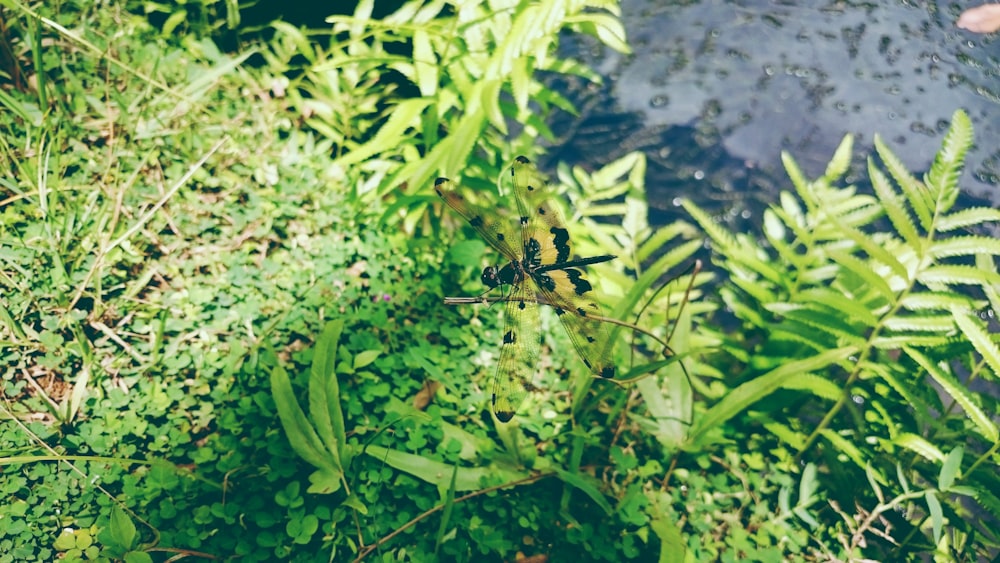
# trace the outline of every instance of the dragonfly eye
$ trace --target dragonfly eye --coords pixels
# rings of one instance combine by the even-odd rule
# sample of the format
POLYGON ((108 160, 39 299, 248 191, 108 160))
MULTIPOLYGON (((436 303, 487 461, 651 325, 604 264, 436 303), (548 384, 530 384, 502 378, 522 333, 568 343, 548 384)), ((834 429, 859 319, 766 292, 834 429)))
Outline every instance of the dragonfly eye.
POLYGON ((491 289, 495 288, 500 285, 498 268, 494 266, 488 266, 484 268, 481 278, 482 283, 491 289))

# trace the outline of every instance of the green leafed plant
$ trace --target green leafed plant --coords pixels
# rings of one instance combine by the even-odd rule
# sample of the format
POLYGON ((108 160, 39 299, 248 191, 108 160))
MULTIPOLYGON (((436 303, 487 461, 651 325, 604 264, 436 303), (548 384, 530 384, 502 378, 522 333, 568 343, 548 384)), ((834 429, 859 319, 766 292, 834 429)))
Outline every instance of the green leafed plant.
MULTIPOLYGON (((974 453, 963 471, 948 471, 974 490, 979 505, 1000 519, 995 462, 998 445, 997 397, 974 391, 978 379, 994 385, 1000 374, 1000 347, 979 313, 989 308, 1000 311, 998 262, 1000 241, 967 231, 1000 221, 1000 211, 987 208, 955 209, 963 160, 972 143, 972 125, 964 112, 958 110, 928 173, 921 180, 913 176, 880 138, 874 140, 881 166, 872 158, 867 164, 874 195, 836 185, 848 169, 852 138, 845 138, 822 177, 808 181, 791 156, 782 155, 796 193, 781 193, 780 204, 764 212, 763 239, 727 232, 690 201, 683 204, 709 236, 730 281, 719 294, 743 326, 723 348, 730 354, 733 388, 696 423, 694 438, 736 416, 746 416, 767 428, 796 458, 825 459, 832 480, 841 482, 845 496, 865 471, 882 487, 895 479, 897 460, 914 481, 933 482, 956 442, 974 453)), ((957 516, 966 512, 955 496, 929 494, 926 508, 934 519, 932 545, 941 545, 941 507, 957 516)), ((962 541, 977 528, 955 516, 949 519, 952 549, 977 549, 962 541)), ((918 549, 924 536, 901 531, 894 536, 901 550, 918 549)), ((905 526, 920 527, 918 513, 913 513, 905 526)), ((987 531, 987 543, 1000 539, 987 531)))
POLYGON ((327 323, 321 336, 317 341, 308 380, 308 415, 299 404, 287 372, 278 364, 271 370, 271 388, 281 422, 294 451, 317 470, 310 476, 311 485, 307 491, 314 493, 330 493, 339 490, 345 484, 344 469, 353 456, 353 450, 347 444, 336 369, 338 344, 344 325, 343 318, 327 323))

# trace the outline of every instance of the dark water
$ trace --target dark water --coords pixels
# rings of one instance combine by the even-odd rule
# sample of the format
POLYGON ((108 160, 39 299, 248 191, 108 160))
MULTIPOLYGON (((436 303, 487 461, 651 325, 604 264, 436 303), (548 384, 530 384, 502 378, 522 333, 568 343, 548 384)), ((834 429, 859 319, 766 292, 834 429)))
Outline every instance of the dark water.
POLYGON ((676 214, 675 199, 688 196, 739 228, 742 222, 753 231, 763 205, 776 200, 778 190, 790 188, 780 162, 780 151, 789 150, 810 178, 821 174, 844 134, 855 134, 855 168, 848 180, 864 183, 864 157, 872 152, 872 136, 878 132, 910 169, 921 173, 928 168, 955 109, 964 108, 974 123, 976 147, 970 152, 962 182, 964 205, 1000 205, 1000 43, 996 35, 976 35, 953 26, 962 9, 976 5, 927 2, 818 2, 807 8, 790 2, 742 1, 671 2, 648 0, 622 0, 623 18, 634 53, 628 57, 569 36, 563 41, 562 50, 589 63, 606 77, 606 85, 596 88, 568 81, 558 84, 584 111, 582 118, 557 117, 554 126, 562 140, 552 158, 597 167, 632 150, 643 150, 649 158, 647 188, 651 206, 660 210, 659 220, 666 221, 676 214))

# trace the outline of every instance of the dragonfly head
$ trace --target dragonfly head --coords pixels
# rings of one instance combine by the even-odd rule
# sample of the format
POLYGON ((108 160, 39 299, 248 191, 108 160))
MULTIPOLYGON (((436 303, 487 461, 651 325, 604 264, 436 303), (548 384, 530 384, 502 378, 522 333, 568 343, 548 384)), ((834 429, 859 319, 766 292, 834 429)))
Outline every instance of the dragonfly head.
POLYGON ((498 287, 501 283, 499 276, 499 269, 495 266, 488 266, 484 268, 481 276, 481 280, 484 285, 491 289, 498 287))

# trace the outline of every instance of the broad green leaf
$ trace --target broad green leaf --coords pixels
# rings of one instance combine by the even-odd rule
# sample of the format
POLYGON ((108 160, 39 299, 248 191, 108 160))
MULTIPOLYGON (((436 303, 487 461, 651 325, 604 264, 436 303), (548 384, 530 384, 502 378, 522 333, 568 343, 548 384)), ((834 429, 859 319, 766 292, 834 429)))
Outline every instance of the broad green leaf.
POLYGON ((353 362, 353 369, 357 370, 361 369, 370 364, 382 354, 382 350, 365 350, 356 355, 353 362))
POLYGON ((344 327, 343 318, 327 322, 320 337, 316 342, 308 382, 308 393, 309 413, 318 436, 333 459, 333 467, 337 469, 342 468, 341 450, 346 442, 346 433, 341 404, 338 376, 336 369, 339 340, 344 327))
POLYGON ((964 451, 964 447, 960 445, 954 448, 948 455, 942 467, 939 475, 938 486, 939 490, 946 492, 952 487, 960 470, 964 451))
POLYGON ((1000 432, 989 416, 975 403, 967 387, 955 379, 952 374, 934 363, 921 352, 908 346, 902 349, 913 359, 941 386, 943 390, 959 404, 980 433, 991 443, 995 443, 1000 437, 1000 432))
POLYGON ((973 300, 969 297, 965 295, 953 292, 935 292, 924 291, 916 293, 910 293, 904 296, 900 301, 900 305, 904 308, 913 311, 938 310, 948 310, 953 307, 964 308, 969 309, 973 308, 973 300))
POLYGON ((927 490, 924 496, 927 504, 932 526, 932 531, 935 544, 938 544, 941 540, 944 521, 943 512, 940 502, 937 497, 937 492, 933 490, 927 490))
POLYGON ((339 471, 339 467, 326 449, 316 432, 298 403, 286 371, 278 364, 271 371, 270 376, 272 391, 280 420, 291 445, 294 451, 307 462, 318 468, 328 468, 335 471, 339 471))
POLYGON ((586 494, 599 507, 609 516, 613 511, 613 508, 608 501, 600 491, 596 479, 581 473, 574 473, 556 467, 555 472, 559 479, 586 494))
POLYGON ((450 487, 453 478, 455 482, 454 491, 468 491, 481 489, 484 480, 507 482, 519 481, 528 477, 529 473, 525 471, 517 471, 509 468, 496 466, 482 467, 460 467, 456 470, 455 466, 414 454, 385 448, 380 446, 369 445, 365 450, 368 455, 380 461, 384 460, 388 465, 444 490, 450 487))
POLYGON ((113 505, 109 525, 109 536, 113 542, 116 548, 122 551, 127 551, 135 547, 137 540, 137 530, 134 523, 131 518, 117 503, 113 505))
POLYGON ((908 432, 904 432, 891 441, 893 444, 914 452, 928 460, 939 463, 944 462, 945 456, 939 448, 922 437, 908 432))
POLYGON ((883 325, 886 329, 894 332, 913 331, 936 332, 946 333, 954 330, 954 323, 951 315, 932 315, 926 314, 922 316, 913 315, 909 316, 894 316, 885 319, 883 325))
MULTIPOLYGON (((806 192, 809 182, 791 154, 786 151, 781 151, 781 159, 787 174, 792 182, 793 186, 800 196, 806 192)), ((804 197, 803 201, 809 202, 804 197)))
POLYGON ((721 425, 759 400, 771 394, 786 383, 791 378, 815 371, 822 371, 837 363, 845 360, 858 352, 857 348, 851 346, 830 350, 812 357, 787 363, 761 376, 742 384, 729 392, 719 403, 710 408, 691 430, 689 441, 695 441, 702 433, 707 432, 721 425))

